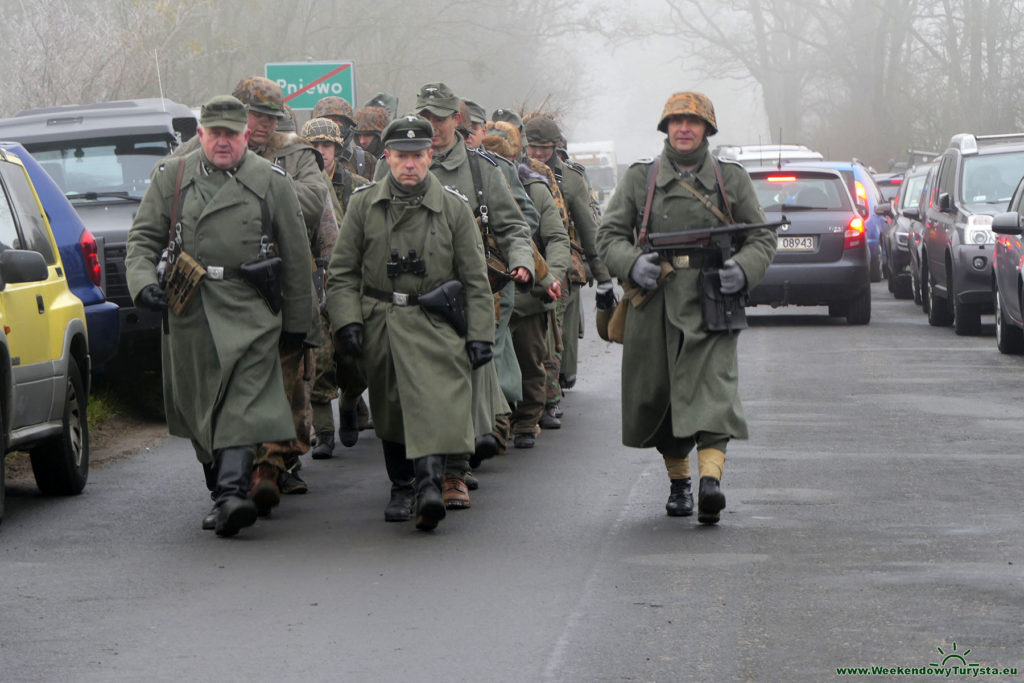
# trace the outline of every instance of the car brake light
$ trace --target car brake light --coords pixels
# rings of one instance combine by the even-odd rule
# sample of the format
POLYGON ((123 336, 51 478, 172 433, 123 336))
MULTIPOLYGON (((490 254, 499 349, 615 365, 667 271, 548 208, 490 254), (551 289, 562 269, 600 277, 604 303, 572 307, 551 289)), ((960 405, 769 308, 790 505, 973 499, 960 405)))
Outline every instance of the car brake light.
POLYGON ((769 176, 766 178, 768 182, 796 182, 796 176, 769 176))
POLYGON ((79 246, 85 262, 87 272, 90 279, 97 286, 101 286, 101 267, 98 255, 98 249, 96 241, 92 234, 88 230, 84 230, 79 241, 79 246))
POLYGON ((864 243, 865 231, 864 222, 862 218, 858 217, 854 217, 850 221, 844 233, 844 249, 851 249, 859 247, 864 243))
POLYGON ((866 191, 861 181, 855 181, 855 187, 856 197, 857 203, 862 204, 866 206, 868 202, 867 201, 866 191))

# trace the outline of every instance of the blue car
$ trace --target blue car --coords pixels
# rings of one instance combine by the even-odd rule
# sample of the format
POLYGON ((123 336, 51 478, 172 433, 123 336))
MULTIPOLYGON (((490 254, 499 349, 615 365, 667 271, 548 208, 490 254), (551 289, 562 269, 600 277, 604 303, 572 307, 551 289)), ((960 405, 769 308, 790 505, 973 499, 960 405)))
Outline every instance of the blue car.
POLYGON ((882 263, 886 256, 882 253, 883 245, 882 237, 892 228, 890 219, 891 209, 873 178, 868 168, 858 161, 852 161, 816 161, 800 162, 801 167, 820 167, 838 170, 846 182, 850 193, 858 207, 864 207, 861 214, 864 218, 870 257, 870 282, 880 282, 882 278, 882 263))
POLYGON ((117 352, 119 337, 119 307, 106 299, 100 286, 101 270, 96 241, 65 196, 64 192, 22 145, 16 142, 2 141, 0 145, 3 149, 11 151, 21 159, 35 188, 41 203, 50 221, 53 234, 57 243, 69 288, 84 304, 93 373, 101 371, 104 364, 117 352))

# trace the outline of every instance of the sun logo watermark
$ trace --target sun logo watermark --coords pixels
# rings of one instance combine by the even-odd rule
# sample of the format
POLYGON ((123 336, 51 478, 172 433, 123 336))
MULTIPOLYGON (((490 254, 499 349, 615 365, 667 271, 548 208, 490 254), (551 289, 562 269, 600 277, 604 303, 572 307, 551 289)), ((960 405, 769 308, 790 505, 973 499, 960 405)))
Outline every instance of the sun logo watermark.
POLYGON ((947 654, 940 646, 936 648, 939 653, 944 655, 944 658, 940 664, 934 663, 928 663, 930 667, 965 666, 963 667, 978 667, 981 665, 977 663, 968 664, 965 658, 972 651, 969 649, 964 651, 962 655, 957 652, 957 644, 953 641, 951 653, 947 654))

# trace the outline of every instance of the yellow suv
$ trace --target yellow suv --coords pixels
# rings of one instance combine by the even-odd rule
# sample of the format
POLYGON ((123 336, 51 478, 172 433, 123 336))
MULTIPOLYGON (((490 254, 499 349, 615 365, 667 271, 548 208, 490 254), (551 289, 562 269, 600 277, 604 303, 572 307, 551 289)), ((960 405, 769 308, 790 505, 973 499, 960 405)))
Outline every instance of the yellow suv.
POLYGON ((20 158, 0 148, 0 520, 4 510, 4 455, 11 450, 28 451, 37 485, 44 494, 77 494, 84 488, 88 474, 89 451, 87 410, 90 361, 83 303, 70 292, 49 222, 20 158))

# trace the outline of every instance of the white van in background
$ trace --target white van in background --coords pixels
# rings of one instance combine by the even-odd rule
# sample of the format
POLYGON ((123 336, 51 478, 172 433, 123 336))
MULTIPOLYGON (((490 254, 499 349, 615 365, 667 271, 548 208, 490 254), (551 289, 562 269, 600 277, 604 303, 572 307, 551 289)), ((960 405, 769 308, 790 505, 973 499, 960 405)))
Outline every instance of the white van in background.
POLYGON ((823 161, 823 155, 803 145, 791 144, 771 144, 769 145, 722 145, 715 148, 712 154, 724 160, 735 161, 747 167, 758 167, 771 166, 808 161, 823 161))

